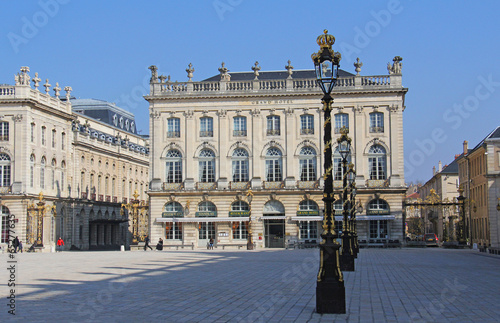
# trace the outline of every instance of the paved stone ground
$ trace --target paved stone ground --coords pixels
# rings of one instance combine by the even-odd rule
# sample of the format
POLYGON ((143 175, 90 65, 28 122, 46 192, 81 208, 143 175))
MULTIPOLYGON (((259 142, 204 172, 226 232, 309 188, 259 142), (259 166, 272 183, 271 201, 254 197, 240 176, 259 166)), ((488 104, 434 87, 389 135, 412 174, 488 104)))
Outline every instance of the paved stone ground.
POLYGON ((224 250, 142 252, 69 252, 45 254, 16 254, 16 316, 8 315, 8 254, 0 255, 2 266, 0 274, 0 322, 216 322, 469 322, 498 322, 500 318, 500 256, 491 256, 468 250, 418 249, 362 249, 356 264, 356 272, 345 273, 347 315, 320 315, 315 313, 315 289, 319 250, 308 250, 280 250, 238 251, 224 250))

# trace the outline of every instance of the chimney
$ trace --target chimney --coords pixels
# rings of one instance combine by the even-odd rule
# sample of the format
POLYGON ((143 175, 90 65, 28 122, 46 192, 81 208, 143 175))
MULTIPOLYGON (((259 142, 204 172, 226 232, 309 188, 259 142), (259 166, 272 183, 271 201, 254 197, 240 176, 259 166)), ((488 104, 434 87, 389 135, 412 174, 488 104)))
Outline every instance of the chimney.
POLYGON ((440 173, 442 170, 442 163, 443 162, 439 161, 438 166, 438 172, 440 173))
POLYGON ((436 168, 437 167, 433 166, 433 177, 436 173, 436 168))
POLYGON ((468 142, 465 140, 463 143, 463 153, 465 156, 468 152, 468 142))

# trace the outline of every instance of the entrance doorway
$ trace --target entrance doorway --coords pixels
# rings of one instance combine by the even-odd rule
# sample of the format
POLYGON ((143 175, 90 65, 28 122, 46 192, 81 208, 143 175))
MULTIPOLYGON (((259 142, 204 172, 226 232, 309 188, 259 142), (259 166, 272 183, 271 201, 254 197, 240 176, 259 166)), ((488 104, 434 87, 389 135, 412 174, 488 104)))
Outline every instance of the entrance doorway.
POLYGON ((285 246, 284 236, 285 236, 285 219, 277 219, 267 220, 266 221, 264 217, 265 237, 265 248, 284 248, 285 246))
POLYGON ((209 242, 210 239, 213 239, 214 243, 216 243, 216 231, 215 222, 200 222, 199 225, 199 229, 198 234, 199 232, 198 243, 198 247, 206 247, 209 242))

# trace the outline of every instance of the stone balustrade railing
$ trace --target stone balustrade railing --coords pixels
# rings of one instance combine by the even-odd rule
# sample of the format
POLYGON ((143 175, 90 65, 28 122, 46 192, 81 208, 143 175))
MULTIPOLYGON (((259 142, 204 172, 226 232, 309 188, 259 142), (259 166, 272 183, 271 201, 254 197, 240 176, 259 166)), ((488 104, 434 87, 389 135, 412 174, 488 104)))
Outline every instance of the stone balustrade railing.
MULTIPOLYGON (((282 79, 278 80, 261 80, 239 81, 231 81, 173 82, 155 82, 151 84, 151 96, 161 96, 195 94, 236 93, 281 92, 285 91, 304 92, 316 92, 320 93, 320 89, 315 79, 282 79)), ((402 79, 401 75, 376 75, 372 76, 348 76, 338 78, 335 86, 334 91, 357 90, 384 89, 382 88, 395 89, 402 87, 402 79)))
POLYGON ((49 105, 58 109, 66 112, 71 114, 71 103, 65 101, 61 101, 59 98, 51 96, 45 93, 43 93, 28 86, 6 86, 2 85, 4 86, 0 86, 0 99, 31 99, 44 104, 49 105))

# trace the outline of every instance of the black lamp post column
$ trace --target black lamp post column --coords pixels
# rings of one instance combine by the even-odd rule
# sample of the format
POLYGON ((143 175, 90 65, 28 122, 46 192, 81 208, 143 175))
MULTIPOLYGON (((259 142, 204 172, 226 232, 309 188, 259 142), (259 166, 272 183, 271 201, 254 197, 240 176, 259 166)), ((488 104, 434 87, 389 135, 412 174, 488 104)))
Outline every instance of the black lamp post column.
MULTIPOLYGON (((351 186, 350 193, 350 221, 349 219, 350 227, 351 247, 354 258, 357 258, 357 255, 359 251, 359 247, 358 243, 356 225, 356 204, 355 199, 357 191, 355 182, 353 181, 350 186, 351 186)), ((353 169, 352 172, 353 180, 355 177, 355 172, 353 169)))
POLYGON ((342 127, 341 132, 341 137, 337 140, 339 144, 339 152, 342 158, 343 178, 343 192, 342 196, 343 206, 343 219, 342 242, 342 246, 340 258, 340 267, 342 271, 355 271, 353 250, 352 249, 350 232, 349 217, 351 209, 349 196, 350 184, 349 182, 352 180, 352 176, 351 171, 354 169, 351 163, 348 170, 347 163, 347 159, 350 154, 351 139, 347 135, 348 131, 346 127, 342 127), (351 180, 347 179, 351 176, 351 180))
POLYGON ((247 246, 247 250, 254 250, 254 247, 252 233, 252 228, 251 209, 251 205, 253 197, 253 194, 251 190, 249 189, 246 195, 247 197, 248 202, 249 206, 249 216, 248 229, 247 246))
POLYGON ((459 202, 461 214, 461 218, 459 221, 458 239, 459 245, 465 246, 466 242, 465 235, 465 205, 466 199, 463 195, 463 190, 461 186, 458 191, 459 192, 459 196, 457 198, 458 202, 459 202))
POLYGON ((331 113, 331 104, 333 100, 330 94, 336 81, 340 58, 340 54, 333 51, 331 47, 335 41, 335 37, 328 35, 326 29, 324 35, 320 35, 316 40, 321 49, 312 55, 315 66, 317 81, 324 94, 323 98, 324 126, 324 168, 325 172, 324 177, 325 182, 324 186, 323 199, 325 205, 325 209, 323 223, 322 241, 320 245, 320 259, 319 270, 317 278, 316 299, 316 311, 319 313, 346 313, 345 300, 345 291, 343 275, 339 267, 339 252, 340 246, 336 240, 337 236, 334 223, 333 206, 334 199, 333 195, 332 158, 332 136, 331 113))

